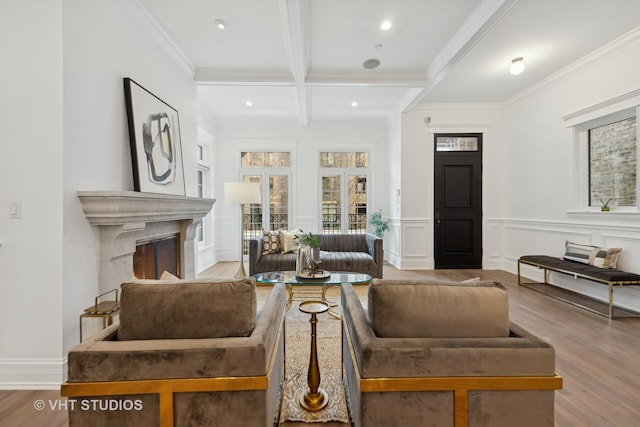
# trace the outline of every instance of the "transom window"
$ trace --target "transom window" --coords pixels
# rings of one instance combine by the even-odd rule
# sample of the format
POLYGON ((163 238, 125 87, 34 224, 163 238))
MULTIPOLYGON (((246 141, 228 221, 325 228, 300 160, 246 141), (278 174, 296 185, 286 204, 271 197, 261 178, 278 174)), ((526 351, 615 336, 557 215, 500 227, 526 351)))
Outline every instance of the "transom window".
POLYGON ((368 168, 369 165, 368 152, 320 152, 320 167, 345 168, 368 168))
POLYGON ((241 164, 242 168, 272 168, 289 167, 291 166, 290 158, 291 156, 289 152, 241 152, 241 164))

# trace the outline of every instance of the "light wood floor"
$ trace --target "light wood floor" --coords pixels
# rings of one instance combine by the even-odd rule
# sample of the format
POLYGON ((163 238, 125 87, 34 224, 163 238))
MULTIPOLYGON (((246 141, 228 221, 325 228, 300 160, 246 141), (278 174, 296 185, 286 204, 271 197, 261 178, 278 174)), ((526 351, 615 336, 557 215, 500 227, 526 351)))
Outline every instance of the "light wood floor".
MULTIPOLYGON (((564 388, 555 393, 555 426, 560 427, 634 427, 640 425, 640 319, 623 319, 611 321, 525 288, 518 288, 516 275, 496 270, 455 270, 401 271, 386 265, 384 271, 385 278, 437 278, 451 280, 462 280, 474 277, 499 281, 508 287, 511 320, 551 343, 555 347, 557 374, 564 376, 564 388)), ((58 399, 58 391, 0 391, 0 426, 67 426, 66 412, 47 410, 39 411, 34 410, 34 401, 39 400, 58 399)), ((238 268, 238 263, 220 263, 205 272, 202 276, 217 277, 228 277, 233 275, 238 268)), ((319 425, 334 427, 345 427, 339 423, 327 423, 319 425)), ((304 425, 301 423, 286 423, 284 427, 294 427, 304 425)))

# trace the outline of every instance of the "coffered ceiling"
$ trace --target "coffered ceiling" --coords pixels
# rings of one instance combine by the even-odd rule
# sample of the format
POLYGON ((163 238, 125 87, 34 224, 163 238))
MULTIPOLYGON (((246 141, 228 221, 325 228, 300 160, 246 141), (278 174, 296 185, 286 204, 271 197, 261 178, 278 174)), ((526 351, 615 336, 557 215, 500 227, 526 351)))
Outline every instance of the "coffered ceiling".
POLYGON ((214 119, 249 116, 283 117, 296 119, 302 127, 322 119, 360 118, 380 118, 412 107, 419 103, 500 103, 589 54, 640 27, 640 0, 374 0, 136 0, 145 13, 168 38, 198 85, 198 99, 201 116, 214 119), (523 56, 527 68, 521 75, 513 76, 508 71, 512 58, 523 56), (380 61, 378 68, 368 69, 362 65, 371 58, 380 61), (383 31, 380 24, 386 20, 392 27, 383 31), (225 29, 217 29, 216 21, 224 21, 225 29))

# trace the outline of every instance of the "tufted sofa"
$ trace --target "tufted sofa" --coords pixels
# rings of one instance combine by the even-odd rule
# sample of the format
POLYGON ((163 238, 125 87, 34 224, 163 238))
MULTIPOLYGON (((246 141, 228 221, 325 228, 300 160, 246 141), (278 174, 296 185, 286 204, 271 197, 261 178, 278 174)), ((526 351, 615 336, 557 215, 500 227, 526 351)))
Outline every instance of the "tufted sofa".
MULTIPOLYGON (((320 245, 320 257, 321 263, 320 268, 331 271, 348 271, 368 274, 375 278, 382 278, 383 272, 383 240, 371 233, 361 234, 315 234, 318 238, 320 245)), ((264 236, 256 236, 249 241, 249 274, 253 275, 259 273, 273 271, 293 271, 296 267, 296 252, 263 253, 264 236)))
POLYGON ((261 310, 257 310, 255 281, 250 278, 241 280, 194 279, 190 280, 135 280, 122 285, 120 321, 70 350, 68 358, 68 381, 61 386, 61 394, 77 402, 69 407, 69 426, 235 426, 272 427, 276 416, 284 368, 284 333, 285 287, 276 284, 261 310))
POLYGON ((480 281, 455 283, 374 279, 369 287, 367 308, 363 307, 353 287, 348 284, 342 284, 342 347, 345 389, 354 426, 400 426, 435 425, 514 427, 554 427, 554 390, 561 388, 562 378, 555 375, 555 354, 552 346, 509 321, 507 291, 501 284, 480 281))

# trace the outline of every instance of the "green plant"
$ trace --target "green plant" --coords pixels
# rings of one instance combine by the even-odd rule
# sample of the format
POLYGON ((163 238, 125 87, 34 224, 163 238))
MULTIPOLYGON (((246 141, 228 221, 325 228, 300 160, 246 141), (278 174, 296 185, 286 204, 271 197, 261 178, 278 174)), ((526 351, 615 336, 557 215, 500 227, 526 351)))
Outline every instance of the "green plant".
POLYGON ((389 224, 390 220, 382 217, 382 211, 380 210, 375 212, 371 215, 370 222, 374 229, 374 234, 381 238, 384 236, 384 232, 389 229, 389 224))
POLYGON ((600 199, 601 205, 602 203, 601 210, 601 211, 605 212, 606 211, 610 211, 609 203, 613 200, 610 198, 605 199, 607 200, 600 199))
POLYGON ((318 237, 310 232, 306 233, 301 229, 299 234, 294 234, 294 239, 298 244, 311 246, 311 248, 318 249, 320 245, 318 237))

